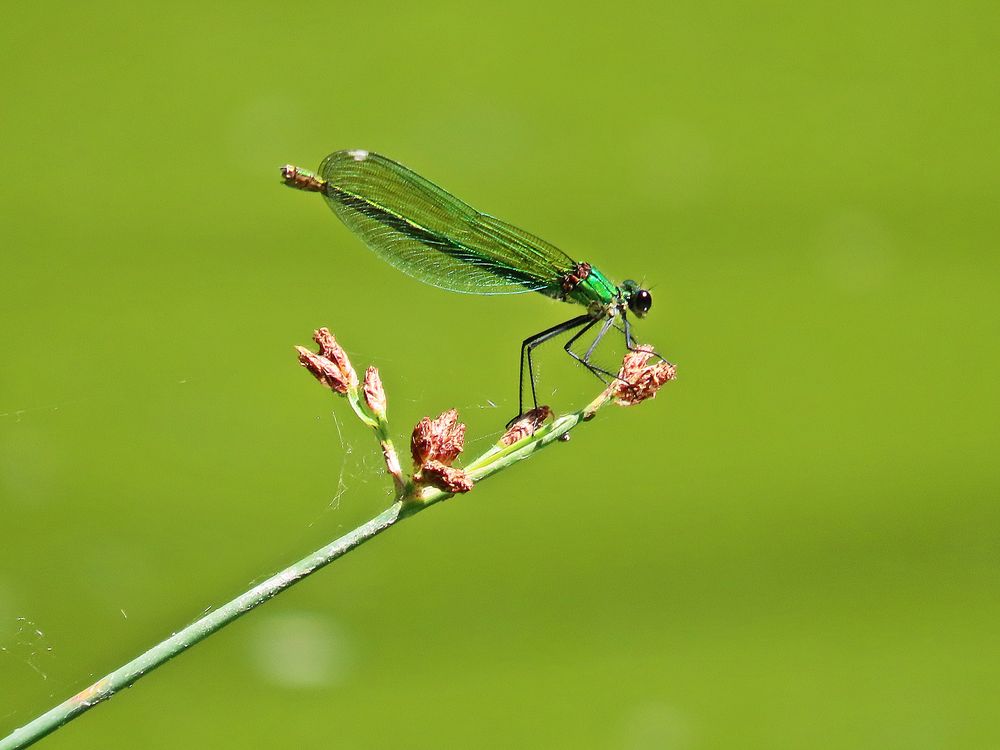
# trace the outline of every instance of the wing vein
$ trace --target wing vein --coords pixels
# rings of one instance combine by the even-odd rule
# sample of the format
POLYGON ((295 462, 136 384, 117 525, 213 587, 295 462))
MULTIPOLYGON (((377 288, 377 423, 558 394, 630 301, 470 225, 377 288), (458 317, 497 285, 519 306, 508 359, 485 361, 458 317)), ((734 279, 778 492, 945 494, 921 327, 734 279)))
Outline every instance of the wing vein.
POLYGON ((569 256, 548 243, 494 217, 482 213, 408 169, 375 153, 343 151, 329 155, 318 170, 327 183, 324 195, 331 208, 372 251, 398 269, 426 283, 455 291, 478 294, 509 294, 558 288, 560 277, 576 265, 569 256))

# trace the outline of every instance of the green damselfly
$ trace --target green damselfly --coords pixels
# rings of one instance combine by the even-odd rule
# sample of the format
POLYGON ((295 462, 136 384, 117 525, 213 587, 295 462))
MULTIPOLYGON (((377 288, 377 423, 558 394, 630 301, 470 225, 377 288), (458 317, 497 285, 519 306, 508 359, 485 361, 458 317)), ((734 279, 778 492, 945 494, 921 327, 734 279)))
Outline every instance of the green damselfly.
POLYGON ((528 337, 521 343, 518 416, 524 413, 524 376, 526 364, 533 405, 538 406, 531 353, 535 347, 564 333, 576 330, 564 346, 566 352, 602 380, 617 376, 590 361, 597 345, 613 326, 624 334, 627 348, 635 348, 628 312, 642 318, 652 307, 651 293, 630 279, 617 286, 591 264, 575 260, 546 241, 476 209, 403 166, 376 153, 360 150, 345 150, 332 153, 324 159, 316 173, 286 164, 281 170, 284 184, 300 190, 321 193, 333 211, 371 250, 394 267, 430 285, 457 292, 486 295, 539 292, 555 299, 584 306, 586 312, 528 337), (582 356, 573 350, 576 340, 598 325, 598 332, 582 356))

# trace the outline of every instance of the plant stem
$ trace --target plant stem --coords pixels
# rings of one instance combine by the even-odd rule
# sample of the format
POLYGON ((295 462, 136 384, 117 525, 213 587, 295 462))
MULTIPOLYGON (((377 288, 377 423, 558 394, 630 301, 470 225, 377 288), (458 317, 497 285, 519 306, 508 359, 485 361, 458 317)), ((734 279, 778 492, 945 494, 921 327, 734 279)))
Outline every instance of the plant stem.
MULTIPOLYGON (((532 435, 510 446, 491 449, 464 468, 467 474, 477 483, 500 471, 509 467, 529 457, 535 452, 558 440, 585 419, 586 409, 557 418, 554 422, 543 427, 532 435)), ((451 494, 437 488, 426 488, 418 496, 421 503, 425 507, 449 498, 451 494)))
MULTIPOLYGON (((372 415, 362 403, 358 388, 354 385, 343 391, 358 417, 375 431, 396 490, 396 501, 387 509, 359 527, 295 563, 171 636, 144 653, 0 740, 0 750, 16 750, 27 747, 101 702, 107 699, 195 644, 296 583, 404 519, 430 506, 453 496, 452 492, 404 480, 383 409, 372 415)), ((577 425, 592 418, 594 414, 611 400, 612 392, 608 389, 579 411, 559 417, 511 445, 497 444, 467 465, 463 471, 476 483, 531 456, 537 451, 565 437, 577 425)), ((299 349, 307 355, 303 363, 313 366, 313 373, 323 381, 340 377, 337 373, 324 368, 335 364, 299 349)), ((322 342, 338 361, 347 362, 346 356, 326 329, 321 329, 328 338, 322 342)))
POLYGON ((386 510, 342 537, 293 564, 163 641, 128 663, 105 676, 73 697, 56 706, 0 741, 0 750, 14 750, 27 747, 87 710, 137 681, 141 677, 294 584, 426 506, 398 501, 386 510))
MULTIPOLYGON (((138 679, 254 608, 287 589, 302 579, 404 519, 453 495, 435 488, 425 488, 419 496, 396 501, 389 508, 359 527, 283 570, 163 641, 133 660, 102 678, 76 695, 46 712, 0 741, 0 750, 16 750, 27 747, 94 706, 133 684, 138 679)), ((561 417, 520 442, 499 450, 492 449, 470 464, 469 474, 478 482, 528 457, 536 451, 554 442, 582 421, 586 415, 587 409, 561 417)))
MULTIPOLYGON (((404 519, 453 495, 430 486, 415 497, 398 500, 386 510, 359 527, 283 570, 163 641, 136 658, 35 719, 0 741, 0 750, 16 750, 27 747, 97 704, 109 698, 196 643, 338 558, 404 519)), ((559 418, 519 442, 501 449, 491 449, 469 464, 468 473, 478 482, 528 457, 538 450, 554 442, 588 417, 595 403, 585 409, 559 418)))

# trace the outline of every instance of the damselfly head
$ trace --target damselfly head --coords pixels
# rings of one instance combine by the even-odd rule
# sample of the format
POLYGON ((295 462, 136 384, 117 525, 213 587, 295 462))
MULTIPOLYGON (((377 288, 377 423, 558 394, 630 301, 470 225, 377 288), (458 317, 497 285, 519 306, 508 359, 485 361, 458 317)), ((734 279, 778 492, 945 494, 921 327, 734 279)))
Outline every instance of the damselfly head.
POLYGON ((638 283, 630 279, 624 281, 622 285, 622 291, 630 311, 639 317, 644 317, 652 305, 652 296, 648 290, 640 288, 638 283))

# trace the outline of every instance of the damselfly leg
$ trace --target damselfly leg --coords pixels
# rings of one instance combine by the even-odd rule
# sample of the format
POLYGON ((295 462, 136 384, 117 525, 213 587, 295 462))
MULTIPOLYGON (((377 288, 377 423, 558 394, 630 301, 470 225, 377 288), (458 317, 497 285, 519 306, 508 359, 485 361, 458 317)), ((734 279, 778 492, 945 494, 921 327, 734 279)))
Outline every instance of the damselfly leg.
POLYGON ((534 348, 543 343, 555 337, 584 325, 582 333, 594 325, 598 320, 587 314, 578 316, 533 335, 524 340, 521 344, 519 378, 519 411, 509 424, 511 424, 524 414, 523 403, 525 362, 527 365, 532 401, 534 408, 538 407, 532 359, 531 355, 534 348))
POLYGON ((608 383, 604 376, 617 379, 616 375, 591 363, 590 359, 597 346, 614 323, 614 317, 609 317, 605 321, 598 333, 582 357, 572 350, 572 346, 583 334, 601 319, 594 319, 592 323, 581 330, 567 341, 564 350, 593 374, 603 383, 608 383))
POLYGON ((596 337, 582 356, 573 351, 572 347, 577 341, 595 326, 602 322, 602 318, 589 315, 581 315, 535 334, 525 339, 521 344, 519 382, 519 412, 508 424, 512 424, 524 414, 524 376, 527 369, 533 407, 537 409, 538 405, 532 355, 533 350, 538 346, 560 335, 578 328, 581 329, 573 334, 563 347, 568 354, 604 383, 619 376, 593 364, 590 360, 597 346, 613 325, 616 329, 613 316, 605 319, 596 337))
MULTIPOLYGON (((631 327, 627 313, 624 309, 621 311, 623 327, 619 327, 616 323, 614 327, 624 334, 626 345, 629 351, 634 351, 638 348, 631 331, 631 327)), ((653 351, 652 354, 661 361, 672 364, 657 352, 653 351)))

